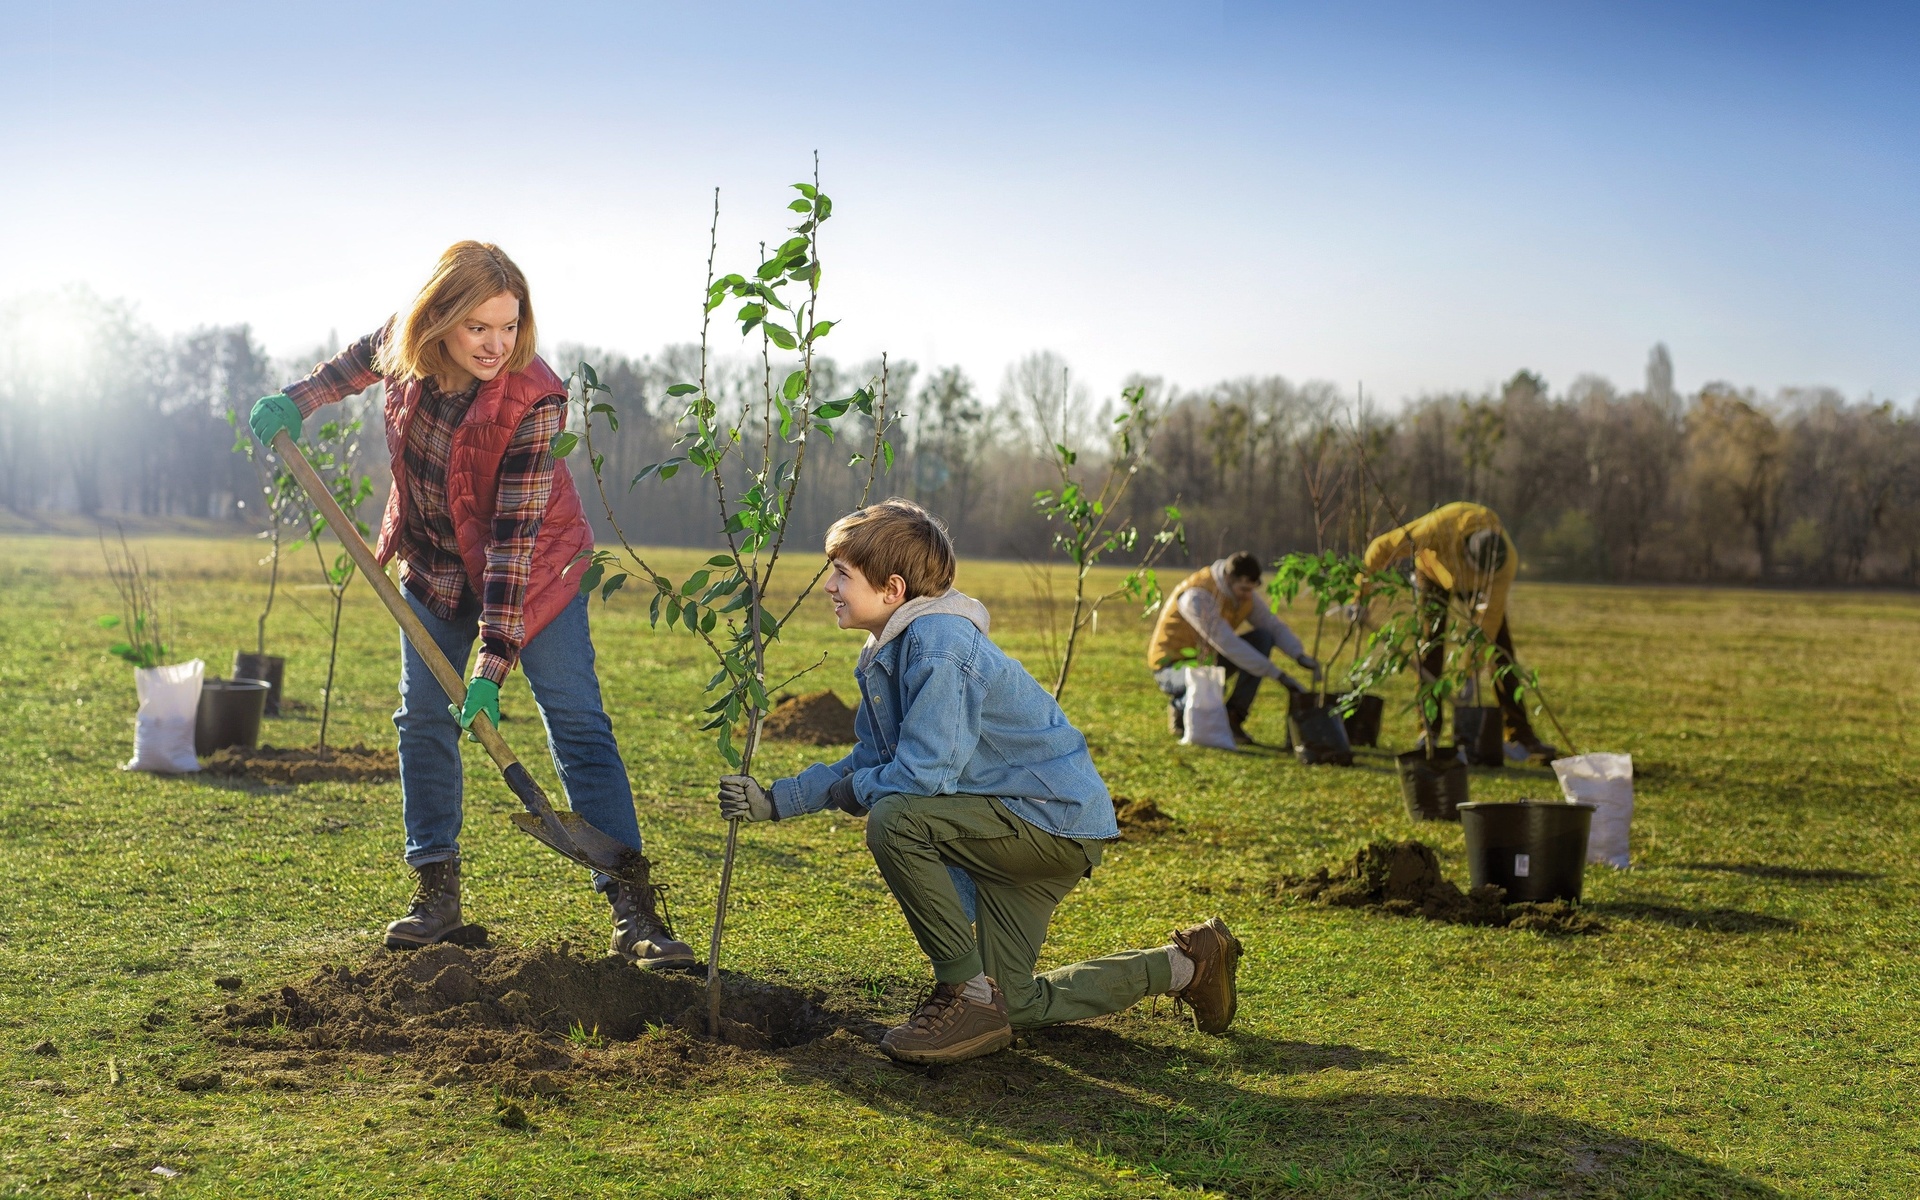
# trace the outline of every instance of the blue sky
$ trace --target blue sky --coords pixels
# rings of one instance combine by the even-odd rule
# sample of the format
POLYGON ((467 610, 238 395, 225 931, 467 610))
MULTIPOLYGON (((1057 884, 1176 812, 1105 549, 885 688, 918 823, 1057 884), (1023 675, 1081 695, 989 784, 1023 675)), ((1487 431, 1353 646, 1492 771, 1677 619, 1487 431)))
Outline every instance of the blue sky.
POLYGON ((837 208, 824 251, 835 354, 961 363, 990 392, 1006 363, 1034 348, 1060 351, 1098 394, 1137 369, 1192 387, 1243 373, 1332 380, 1392 401, 1427 390, 1488 387, 1525 365, 1561 387, 1586 370, 1636 384, 1650 344, 1668 342, 1684 388, 1718 378, 1761 388, 1822 383, 1908 402, 1920 393, 1920 83, 1920 6, 1612 3, 1295 5, 1230 3, 950 5, 30 4, 0 1, 0 299, 77 281, 129 301, 162 330, 246 320, 277 353, 365 330, 406 301, 446 242, 469 236, 498 241, 529 271, 545 334, 640 353, 695 335, 711 188, 722 188, 722 268, 751 263, 755 239, 779 236, 786 183, 807 173, 815 148, 837 208))

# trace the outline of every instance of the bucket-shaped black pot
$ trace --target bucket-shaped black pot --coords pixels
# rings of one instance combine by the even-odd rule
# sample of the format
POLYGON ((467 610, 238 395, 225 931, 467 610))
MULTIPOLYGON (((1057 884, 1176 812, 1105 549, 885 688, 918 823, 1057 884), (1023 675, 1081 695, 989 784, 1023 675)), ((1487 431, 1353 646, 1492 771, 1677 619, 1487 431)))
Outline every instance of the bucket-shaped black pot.
POLYGON ((268 683, 256 680, 211 678, 203 681, 195 724, 195 753, 204 757, 224 748, 237 746, 251 749, 258 745, 260 726, 269 689, 268 683))
POLYGON ((1477 802, 1460 805, 1459 815, 1462 822, 1472 886, 1492 884, 1505 888, 1508 902, 1580 899, 1592 816, 1596 806, 1552 801, 1523 800, 1516 802, 1477 802))
POLYGON ((1499 707, 1455 705, 1454 710, 1454 727, 1456 744, 1463 748, 1469 765, 1488 767, 1500 767, 1505 765, 1503 716, 1499 707))
POLYGON ((1353 756, 1337 706, 1312 704, 1312 697, 1306 697, 1304 703, 1290 704, 1289 719, 1290 740, 1297 758, 1305 765, 1353 765, 1353 756))
POLYGON ((285 661, 284 657, 236 651, 230 673, 235 680, 255 680, 264 682, 269 685, 264 711, 267 716, 279 716, 285 661))
POLYGON ((1460 761, 1455 746, 1436 746, 1435 757, 1429 760, 1424 750, 1409 751, 1396 756, 1396 763, 1409 816, 1416 820, 1458 820, 1458 808, 1469 801, 1469 776, 1465 764, 1460 761))
POLYGON ((1374 747, 1378 745, 1386 701, 1380 696, 1365 694, 1359 698, 1352 713, 1345 716, 1343 720, 1349 745, 1374 747))

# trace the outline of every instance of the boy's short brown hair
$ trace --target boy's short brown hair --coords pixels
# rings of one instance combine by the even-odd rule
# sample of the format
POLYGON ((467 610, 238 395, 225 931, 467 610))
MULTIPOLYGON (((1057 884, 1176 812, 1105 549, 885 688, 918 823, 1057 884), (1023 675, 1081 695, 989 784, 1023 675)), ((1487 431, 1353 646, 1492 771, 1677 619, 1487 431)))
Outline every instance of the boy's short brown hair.
POLYGON ((851 512, 834 523, 826 533, 825 552, 830 559, 841 559, 859 570, 871 585, 882 588, 891 575, 899 575, 905 583, 907 599, 942 595, 952 586, 957 560, 945 525, 936 517, 914 502, 896 497, 851 512))

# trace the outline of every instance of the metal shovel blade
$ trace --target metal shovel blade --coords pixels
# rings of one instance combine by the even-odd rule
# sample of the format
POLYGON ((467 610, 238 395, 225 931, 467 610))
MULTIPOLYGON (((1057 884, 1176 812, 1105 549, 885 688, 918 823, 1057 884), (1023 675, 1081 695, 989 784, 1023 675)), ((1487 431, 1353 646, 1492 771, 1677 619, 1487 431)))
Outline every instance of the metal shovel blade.
POLYGON ((557 839, 540 816, 525 812, 509 814, 509 818, 516 827, 562 855, 591 869, 627 883, 644 886, 648 881, 648 860, 640 853, 616 841, 596 828, 576 813, 565 810, 553 810, 552 815, 563 830, 562 837, 557 839))

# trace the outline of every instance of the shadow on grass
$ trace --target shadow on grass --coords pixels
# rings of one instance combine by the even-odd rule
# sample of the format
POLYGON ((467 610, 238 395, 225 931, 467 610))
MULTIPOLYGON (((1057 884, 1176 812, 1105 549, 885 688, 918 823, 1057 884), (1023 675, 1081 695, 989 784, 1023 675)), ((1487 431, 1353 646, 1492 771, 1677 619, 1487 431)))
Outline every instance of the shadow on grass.
POLYGON ((1757 933, 1794 931, 1800 928, 1800 921, 1726 908, 1689 908, 1673 905, 1626 901, 1589 902, 1586 907, 1597 913, 1622 919, 1650 921, 1683 929, 1693 929, 1716 933, 1757 933))
POLYGON ((1275 1096, 1241 1086, 1251 1076, 1272 1078, 1392 1064, 1394 1056, 1358 1047, 1289 1042, 1236 1034, 1200 1052, 1144 1044, 1099 1026, 1063 1026, 1024 1034, 1024 1047, 956 1066, 919 1072, 890 1064, 869 1046, 854 1054, 845 1034, 790 1062, 789 1071, 819 1081, 881 1112, 918 1118, 994 1153, 1063 1169, 1052 1148, 1069 1148, 1186 1187, 1208 1187, 1236 1197, 1279 1194, 1395 1196, 1458 1195, 1775 1197, 1773 1190, 1683 1152, 1586 1123, 1518 1110, 1485 1099, 1351 1090, 1313 1096, 1275 1096))
POLYGON ((1735 874, 1758 878, 1806 882, 1866 882, 1884 878, 1880 873, 1834 868, 1805 868, 1759 863, 1690 862, 1674 865, 1679 869, 1735 874))

